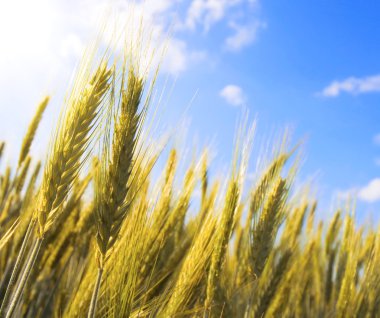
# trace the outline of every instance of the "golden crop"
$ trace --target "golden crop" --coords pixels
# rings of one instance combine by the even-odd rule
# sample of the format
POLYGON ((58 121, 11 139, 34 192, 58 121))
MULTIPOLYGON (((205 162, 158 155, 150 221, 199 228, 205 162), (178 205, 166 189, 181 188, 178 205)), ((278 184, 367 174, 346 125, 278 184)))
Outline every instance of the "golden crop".
MULTIPOLYGON (((49 96, 41 102, 25 136, 17 164, 0 173, 0 317, 315 317, 380 317, 380 236, 371 229, 358 228, 349 212, 337 211, 332 219, 315 223, 317 202, 307 196, 307 191, 295 192, 293 183, 298 163, 293 150, 286 149, 285 142, 273 151, 272 158, 255 177, 255 181, 246 188, 247 163, 254 129, 243 128, 237 140, 229 176, 224 180, 209 174, 210 163, 207 150, 191 162, 181 180, 177 167, 184 159, 176 148, 170 150, 165 167, 157 181, 150 177, 162 149, 153 144, 143 133, 156 75, 151 80, 132 57, 116 62, 106 53, 98 63, 92 54, 87 56, 65 103, 43 167, 32 159, 29 152, 36 131, 49 101, 49 96), (92 196, 83 196, 91 184, 92 196), (92 162, 88 169, 82 169, 86 162, 92 162)), ((0 143, 0 157, 6 144, 0 143)))

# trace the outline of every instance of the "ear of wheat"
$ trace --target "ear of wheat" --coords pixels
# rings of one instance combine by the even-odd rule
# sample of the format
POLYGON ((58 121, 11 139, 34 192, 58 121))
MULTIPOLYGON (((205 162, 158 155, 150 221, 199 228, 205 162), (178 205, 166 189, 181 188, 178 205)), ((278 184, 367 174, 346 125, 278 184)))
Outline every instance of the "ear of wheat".
MULTIPOLYGON (((20 298, 35 262, 42 244, 45 233, 51 227, 59 212, 60 206, 65 199, 82 165, 81 159, 90 141, 90 133, 92 129, 100 110, 99 108, 108 89, 109 85, 108 83, 111 73, 106 64, 102 64, 97 70, 95 74, 82 91, 76 96, 72 96, 71 100, 64 118, 59 128, 46 164, 41 187, 39 191, 38 204, 36 208, 36 214, 38 222, 38 237, 21 273, 20 279, 14 291, 10 304, 6 308, 8 296, 6 295, 2 305, 2 311, 7 310, 6 317, 11 317, 20 298)), ((31 126, 31 135, 34 135, 35 127, 38 123, 40 115, 37 115, 31 126)), ((30 145, 30 141, 26 140, 24 147, 28 149, 30 145)), ((20 252, 20 262, 23 255, 23 247, 20 252)), ((44 107, 44 102, 39 109, 39 113, 44 107)), ((26 235, 25 242, 30 238, 26 235)), ((8 290, 13 287, 9 285, 8 290)))

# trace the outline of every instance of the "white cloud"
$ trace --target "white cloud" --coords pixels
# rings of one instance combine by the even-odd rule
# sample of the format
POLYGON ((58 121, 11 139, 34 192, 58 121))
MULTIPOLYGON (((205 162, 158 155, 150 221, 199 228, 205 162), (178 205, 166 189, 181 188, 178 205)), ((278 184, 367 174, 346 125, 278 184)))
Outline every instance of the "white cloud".
POLYGON ((359 199, 366 202, 372 203, 380 200, 380 178, 376 178, 372 180, 368 183, 368 184, 359 190, 358 195, 359 199))
POLYGON ((378 157, 374 159, 374 162, 376 166, 380 166, 380 158, 378 157))
MULTIPOLYGON (((172 27, 176 30, 174 23, 178 19, 175 5, 182 0, 149 0, 129 1, 117 0, 117 6, 113 5, 111 14, 107 15, 107 25, 109 28, 105 35, 109 41, 115 40, 115 32, 121 38, 125 37, 133 43, 139 43, 138 37, 140 37, 141 26, 146 41, 143 43, 141 51, 144 52, 141 63, 146 65, 151 62, 154 64, 161 62, 161 66, 160 71, 175 75, 182 72, 191 67, 192 63, 198 61, 195 57, 203 54, 203 51, 194 49, 190 46, 173 31, 168 37, 168 30, 172 27), (159 53, 154 55, 153 51, 159 53), (151 61, 152 56, 156 58, 151 61), (120 35, 120 30, 124 31, 120 35), (164 50, 165 54, 160 54, 164 50)), ((99 3, 97 13, 92 15, 95 17, 101 16, 105 9, 109 8, 109 0, 97 0, 99 3)), ((94 21, 92 28, 96 27, 97 19, 93 19, 94 21)), ((119 48, 122 49, 123 41, 119 41, 119 48)))
MULTIPOLYGON (((131 16, 136 13, 133 32, 137 30, 136 25, 141 22, 138 18, 144 10, 144 21, 155 36, 152 42, 152 47, 159 45, 158 50, 165 45, 170 49, 162 62, 162 72, 177 74, 185 70, 197 61, 201 53, 191 48, 187 43, 179 40, 174 33, 166 42, 161 39, 166 37, 167 27, 172 22, 171 15, 175 1, 168 0, 160 1, 153 0, 135 1, 82 0, 71 1, 57 0, 34 0, 0 1, 0 84, 3 92, 0 96, 0 111, 1 115, 0 136, 10 144, 7 148, 7 153, 10 158, 16 157, 18 146, 21 142, 24 131, 33 115, 36 106, 45 94, 52 94, 53 99, 45 114, 44 119, 39 128, 38 137, 33 145, 37 159, 42 157, 42 150, 46 148, 50 134, 63 99, 73 71, 78 64, 85 44, 95 37, 100 25, 108 18, 106 22, 115 25, 131 23, 131 16), (106 15, 105 9, 111 1, 115 5, 118 16, 114 14, 106 15), (134 12, 130 11, 131 4, 135 6, 134 12)), ((106 44, 113 36, 106 32, 103 39, 106 44)), ((131 33, 131 26, 125 29, 127 34, 131 33)))
POLYGON ((193 0, 187 12, 187 16, 185 25, 190 29, 195 29, 198 24, 202 25, 205 31, 208 31, 212 25, 224 18, 228 9, 237 5, 243 1, 241 0, 193 0))
POLYGON ((246 99, 243 92, 242 88, 236 85, 227 85, 219 93, 222 98, 229 104, 233 106, 240 106, 244 104, 246 99))
POLYGON ((333 81, 332 83, 322 90, 321 95, 327 97, 334 97, 338 96, 343 92, 345 92, 354 95, 373 92, 380 92, 380 75, 371 76, 360 78, 354 77, 350 77, 341 81, 333 81))
MULTIPOLYGON (((123 38, 138 37, 141 22, 143 22, 143 28, 150 41, 150 49, 155 48, 159 51, 166 47, 168 52, 164 56, 162 71, 177 75, 180 72, 185 71, 202 51, 194 50, 184 41, 178 37, 176 33, 167 34, 173 22, 173 18, 176 14, 176 3, 183 0, 139 0, 135 1, 127 0, 80 0, 67 2, 63 1, 35 0, 31 6, 29 0, 22 0, 18 1, 5 1, 6 5, 0 4, 0 33, 2 41, 0 56, 19 61, 20 55, 27 56, 23 52, 28 51, 28 58, 35 56, 44 61, 49 53, 49 59, 66 59, 70 57, 79 58, 88 40, 95 35, 100 26, 106 18, 107 26, 103 35, 104 44, 112 43, 119 37, 119 49, 123 46, 123 38)), ((0 67, 2 62, 6 63, 7 59, 1 58, 0 67)), ((145 58, 150 59, 148 51, 145 58)))
POLYGON ((374 144, 379 145, 380 145, 380 133, 378 134, 376 134, 373 138, 373 140, 374 144))
POLYGON ((192 64, 205 59, 207 54, 203 51, 192 51, 186 42, 178 39, 173 38, 167 42, 166 47, 165 58, 162 64, 162 70, 170 74, 176 74, 180 73, 184 71, 192 64))
POLYGON ((76 34, 70 34, 62 40, 60 48, 60 55, 64 58, 72 57, 79 58, 81 57, 84 52, 85 48, 85 45, 80 37, 76 34))
POLYGON ((235 32, 234 34, 226 38, 225 43, 228 50, 233 51, 238 51, 254 42, 256 40, 257 34, 260 29, 265 27, 265 24, 259 21, 246 25, 239 25, 235 23, 231 23, 230 26, 235 32))

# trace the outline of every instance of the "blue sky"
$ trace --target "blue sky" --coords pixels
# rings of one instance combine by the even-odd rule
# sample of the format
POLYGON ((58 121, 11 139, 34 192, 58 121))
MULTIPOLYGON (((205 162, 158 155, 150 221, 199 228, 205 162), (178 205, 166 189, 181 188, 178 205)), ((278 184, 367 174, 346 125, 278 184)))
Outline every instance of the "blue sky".
MULTIPOLYGON (((157 34, 162 36, 170 26, 172 36, 168 43, 168 50, 161 73, 175 83, 175 89, 166 107, 165 120, 174 124, 183 114, 190 101, 195 97, 186 115, 191 118, 188 134, 205 143, 212 141, 218 152, 218 158, 221 162, 229 160, 237 121, 244 107, 258 120, 256 144, 260 144, 287 126, 292 127, 294 142, 305 138, 305 161, 300 176, 305 179, 315 176, 320 195, 326 207, 338 194, 357 193, 359 212, 366 216, 371 212, 375 220, 380 200, 380 78, 380 3, 376 1, 339 1, 217 0, 146 0, 144 5, 136 1, 137 11, 144 11, 146 18, 157 34)), ((0 4, 0 138, 9 141, 8 161, 15 156, 24 132, 38 102, 48 92, 54 99, 46 115, 33 150, 36 155, 43 153, 68 81, 86 43, 96 28, 99 17, 107 4, 105 0, 40 0, 30 1, 2 0, 0 4)), ((122 19, 128 17, 128 1, 112 1, 122 19)))

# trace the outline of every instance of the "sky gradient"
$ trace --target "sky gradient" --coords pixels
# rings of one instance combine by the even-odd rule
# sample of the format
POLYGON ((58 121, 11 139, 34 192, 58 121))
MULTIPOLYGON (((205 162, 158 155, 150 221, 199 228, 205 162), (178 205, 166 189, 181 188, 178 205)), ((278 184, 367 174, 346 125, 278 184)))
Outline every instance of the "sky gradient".
MULTIPOLYGON (((229 162, 236 123, 244 108, 248 109, 252 118, 257 117, 257 144, 263 143, 289 125, 292 129, 294 142, 304 140, 305 159, 301 172, 301 179, 315 178, 320 196, 326 207, 337 197, 352 192, 358 194, 358 207, 363 219, 371 213, 373 219, 378 219, 376 212, 380 206, 380 31, 380 3, 376 1, 349 1, 207 0, 146 0, 144 4, 136 0, 135 9, 144 13, 145 18, 153 27, 159 38, 170 28, 171 35, 161 74, 175 84, 165 115, 168 123, 176 123, 191 101, 191 106, 185 115, 191 118, 188 135, 195 136, 204 144, 211 141, 215 144, 219 160, 229 162)), ((38 141, 33 147, 33 153, 43 156, 55 116, 61 104, 67 84, 88 40, 92 36, 108 3, 102 0, 33 0, 0 0, 0 138, 8 142, 7 155, 9 161, 16 156, 23 135, 39 100, 47 93, 52 95, 52 101, 38 134, 38 141)), ((121 21, 129 16, 129 1, 112 1, 121 21)))

